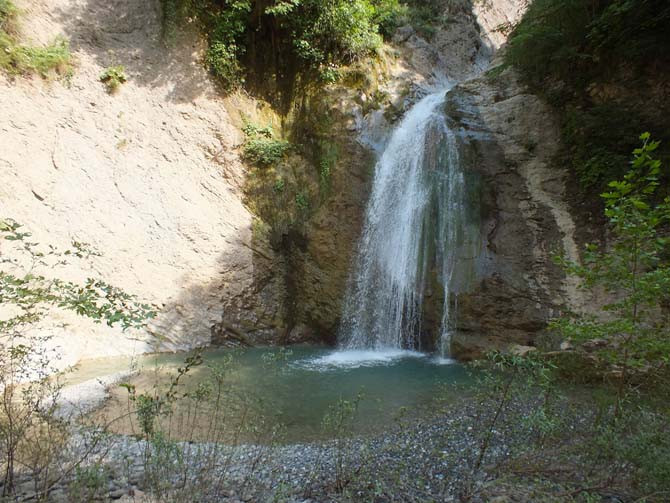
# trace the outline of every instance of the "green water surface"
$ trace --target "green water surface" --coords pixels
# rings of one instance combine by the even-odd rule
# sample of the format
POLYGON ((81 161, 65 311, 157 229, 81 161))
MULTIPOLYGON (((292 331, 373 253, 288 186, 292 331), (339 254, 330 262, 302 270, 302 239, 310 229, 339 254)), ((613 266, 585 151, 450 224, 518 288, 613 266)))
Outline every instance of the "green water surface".
MULTIPOLYGON (((287 442, 307 441, 335 436, 332 425, 324 425, 324 418, 336 416, 345 408, 349 409, 343 428, 349 433, 375 433, 391 427, 402 417, 429 414, 437 405, 436 401, 452 398, 469 379, 464 367, 454 362, 415 352, 393 350, 381 351, 340 351, 329 348, 307 347, 286 348, 254 348, 242 350, 219 349, 204 351, 202 364, 193 368, 181 378, 177 388, 179 396, 189 395, 176 401, 171 409, 182 415, 179 420, 171 419, 169 426, 182 438, 199 437, 198 430, 209 432, 213 418, 217 423, 237 424, 243 419, 261 429, 276 428, 278 434, 272 438, 287 442), (217 413, 210 407, 219 390, 223 398, 217 402, 217 413), (196 407, 198 393, 207 398, 196 407)), ((186 354, 161 354, 140 357, 132 363, 139 373, 127 380, 138 392, 158 396, 163 395, 176 375, 178 366, 183 368, 186 354)), ((95 373, 120 371, 129 365, 128 359, 83 362, 70 381, 88 379, 95 373)), ((111 399, 99 413, 107 418, 119 416, 132 409, 127 390, 120 387, 114 390, 111 399)), ((116 421, 120 433, 138 433, 137 421, 116 421)), ((240 435, 248 438, 254 435, 246 431, 240 435)))

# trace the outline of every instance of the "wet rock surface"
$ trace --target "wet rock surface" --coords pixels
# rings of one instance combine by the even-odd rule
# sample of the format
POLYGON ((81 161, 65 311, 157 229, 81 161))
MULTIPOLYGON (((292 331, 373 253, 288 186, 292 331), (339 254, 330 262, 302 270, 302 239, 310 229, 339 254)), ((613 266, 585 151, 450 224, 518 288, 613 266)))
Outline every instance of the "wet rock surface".
POLYGON ((527 93, 511 69, 497 76, 488 74, 457 86, 449 93, 446 103, 446 112, 458 133, 466 169, 475 173, 480 180, 479 194, 481 221, 481 253, 477 260, 476 277, 469 289, 458 295, 457 332, 453 340, 453 355, 463 359, 479 358, 487 349, 502 349, 511 344, 531 345, 548 321, 570 305, 568 299, 577 302, 580 296, 576 287, 552 261, 554 254, 562 253, 571 259, 579 258, 575 235, 575 225, 566 202, 566 186, 567 170, 553 164, 559 141, 558 128, 548 107, 537 97, 527 93))

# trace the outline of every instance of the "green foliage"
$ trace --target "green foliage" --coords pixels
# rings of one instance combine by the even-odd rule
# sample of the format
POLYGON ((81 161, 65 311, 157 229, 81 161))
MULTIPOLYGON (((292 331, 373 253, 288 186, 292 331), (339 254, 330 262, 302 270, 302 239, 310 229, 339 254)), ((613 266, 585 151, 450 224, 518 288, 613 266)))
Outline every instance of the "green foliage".
POLYGON ((337 145, 331 142, 325 141, 321 141, 319 144, 319 158, 318 162, 319 174, 319 184, 322 195, 326 195, 330 191, 331 177, 332 171, 334 170, 338 157, 338 152, 337 145))
MULTIPOLYGON (((504 479, 512 474, 527 474, 528 478, 514 481, 521 487, 534 486, 543 478, 550 488, 545 499, 536 494, 532 501, 564 501, 555 493, 557 485, 567 489, 563 494, 590 492, 595 496, 587 501, 601 501, 600 486, 620 495, 626 493, 638 501, 664 501, 663 497, 655 500, 654 495, 663 495, 669 488, 670 452, 669 427, 667 406, 658 407, 640 393, 620 402, 610 385, 601 383, 597 386, 575 388, 566 385, 561 361, 556 361, 554 353, 544 354, 537 350, 522 357, 497 353, 488 354, 488 359, 475 364, 477 385, 469 402, 474 405, 475 424, 474 435, 478 448, 472 450, 473 459, 469 464, 470 470, 459 477, 457 485, 462 500, 473 500, 479 489, 476 483, 478 471, 486 471, 488 463, 495 462, 496 476, 504 479), (506 454, 497 458, 491 447, 502 442, 506 454)), ((663 391, 657 399, 665 402, 667 396, 663 391)))
POLYGON ((171 478, 175 472, 180 473, 184 471, 185 459, 184 455, 177 442, 171 439, 165 433, 158 431, 151 435, 148 440, 148 444, 145 453, 145 480, 151 491, 155 496, 164 501, 169 499, 168 496, 173 489, 174 485, 171 478))
POLYGON ((670 242, 664 230, 670 221, 670 197, 659 200, 658 192, 660 187, 661 163, 652 156, 660 144, 650 140, 650 135, 646 133, 641 136, 643 145, 634 151, 634 158, 629 171, 622 180, 609 182, 609 191, 601 195, 605 202, 605 214, 610 224, 613 241, 607 249, 601 249, 595 245, 587 245, 582 265, 560 259, 567 272, 581 278, 584 289, 602 288, 615 298, 605 306, 608 317, 585 316, 559 319, 553 323, 553 327, 572 340, 582 343, 598 339, 606 342, 598 354, 605 363, 617 369, 620 383, 618 397, 623 400, 624 385, 628 382, 632 370, 651 371, 648 366, 667 365, 670 361, 670 328, 659 314, 670 298, 670 265, 668 255, 670 242))
POLYGON ((371 2, 374 8, 373 22, 378 25, 380 33, 385 37, 391 37, 395 31, 407 17, 409 12, 408 6, 398 0, 372 0, 371 2))
POLYGON ((13 37, 0 29, 0 68, 13 75, 22 75, 36 73, 46 79, 52 72, 66 76, 71 72, 71 55, 68 42, 63 39, 57 39, 50 45, 43 47, 20 46, 13 37))
POLYGON ((584 189, 599 191, 608 180, 621 175, 621 161, 633 147, 630 141, 643 127, 652 129, 656 136, 669 134, 668 114, 656 113, 663 104, 654 103, 645 96, 653 87, 654 78, 663 79, 656 69, 667 67, 670 50, 670 33, 667 29, 670 18, 670 4, 662 0, 534 0, 522 20, 512 31, 505 55, 506 63, 515 65, 535 91, 548 98, 560 114, 565 148, 557 162, 571 164, 584 189))
POLYGON ((262 67, 265 81, 273 72, 276 79, 297 71, 314 72, 324 82, 334 82, 338 77, 337 66, 374 53, 382 41, 382 35, 390 35, 405 14, 406 8, 396 0, 205 0, 163 0, 164 34, 173 38, 174 27, 194 17, 200 22, 209 40, 207 63, 213 74, 219 77, 225 88, 230 90, 244 82, 244 67, 262 67))
POLYGON ((378 33, 378 26, 374 24, 375 8, 366 0, 330 0, 325 2, 317 0, 304 0, 305 17, 295 19, 300 34, 293 42, 294 51, 302 60, 311 65, 317 65, 328 62, 349 61, 371 53, 381 45, 381 37, 378 33))
POLYGON ((16 24, 19 11, 11 0, 0 0, 0 68, 11 75, 22 75, 37 73, 45 78, 54 72, 67 77, 71 72, 71 56, 68 42, 62 38, 58 38, 50 45, 43 47, 24 46, 18 42, 16 34, 16 24))
POLYGON ((197 0, 161 0, 162 12, 162 35, 164 42, 172 45, 175 41, 180 22, 187 20, 190 15, 197 5, 197 0))
POLYGON ((0 0, 0 31, 7 32, 11 31, 11 24, 15 19, 16 15, 18 14, 18 10, 11 0, 0 0))
POLYGON ((321 81, 325 84, 332 84, 340 80, 341 75, 336 65, 332 64, 322 65, 319 70, 319 76, 321 81))
POLYGON ((179 399, 187 398, 189 393, 180 391, 180 381, 190 372, 196 367, 203 365, 202 350, 196 350, 193 354, 188 356, 185 360, 184 366, 177 369, 177 374, 171 378, 167 389, 162 393, 138 393, 136 388, 133 384, 123 383, 119 385, 127 390, 130 402, 135 405, 135 413, 137 417, 142 434, 148 439, 154 438, 157 433, 155 427, 156 419, 161 415, 170 415, 173 404, 179 399))
POLYGON ((207 64, 212 74, 219 78, 224 88, 230 90, 238 86, 242 81, 242 73, 240 64, 238 60, 238 49, 236 45, 219 42, 213 42, 208 50, 206 58, 207 64))
POLYGON ((285 180, 282 178, 278 178, 275 182, 273 186, 274 191, 280 193, 284 191, 286 184, 285 185, 285 180))
MULTIPOLYGON (((71 311, 100 323, 104 322, 111 327, 119 323, 124 329, 142 327, 148 319, 155 316, 154 307, 137 301, 135 297, 103 281, 90 278, 82 285, 34 273, 35 266, 53 267, 63 264, 68 256, 88 257, 97 253, 88 250, 85 244, 76 242, 73 249, 61 252, 52 246, 45 250, 41 249, 38 244, 29 240, 31 234, 21 231, 21 225, 10 219, 0 220, 0 235, 6 241, 14 242, 33 265, 26 271, 21 268, 16 271, 0 270, 0 303, 9 306, 15 306, 19 312, 13 317, 0 321, 0 328, 3 332, 20 330, 44 317, 46 306, 52 306, 71 311)), ((12 263, 7 258, 1 262, 12 263)))
POLYGON ((305 212, 309 209, 309 200, 308 196, 306 192, 303 191, 298 193, 295 197, 295 201, 296 205, 300 211, 305 212))
POLYGON ((645 127, 639 115, 627 105, 606 103, 589 107, 580 107, 571 104, 564 106, 562 132, 566 149, 564 162, 569 163, 583 186, 602 189, 610 179, 624 175, 630 152, 636 147, 639 133, 645 127))
POLYGON ((108 487, 108 471, 105 465, 98 463, 94 463, 86 466, 78 466, 75 468, 73 480, 67 485, 68 501, 80 503, 87 503, 94 500, 103 499, 106 495, 108 487))
POLYGON ((271 125, 260 129, 258 126, 248 123, 243 129, 246 139, 244 146, 244 156, 248 161, 261 166, 271 166, 281 161, 290 148, 290 143, 284 140, 276 139, 271 125))
MULTIPOLYGON (((62 466, 57 477, 54 473, 54 463, 67 440, 68 424, 59 414, 59 395, 62 386, 50 376, 56 371, 54 362, 58 357, 49 348, 50 334, 36 329, 38 323, 47 323, 51 308, 57 308, 72 312, 110 326, 121 325, 124 329, 142 326, 155 315, 154 307, 140 302, 134 297, 100 280, 90 278, 82 285, 37 272, 41 270, 52 272, 72 260, 87 259, 98 254, 85 243, 73 241, 71 249, 61 251, 53 246, 43 247, 30 239, 31 234, 22 230, 22 226, 11 219, 0 219, 0 245, 13 252, 0 254, 0 303, 6 310, 0 320, 0 387, 3 391, 0 397, 0 463, 3 473, 2 496, 11 496, 15 489, 15 471, 18 463, 33 471, 38 498, 46 498, 51 487, 64 475, 62 466)), ((80 491, 97 489, 87 482, 79 487, 80 491)), ((81 459, 67 469, 73 469, 81 463, 81 459)))
POLYGON ((125 68, 121 65, 117 65, 106 68, 99 77, 99 80, 104 83, 109 93, 113 93, 117 91, 120 86, 127 81, 127 77, 125 73, 125 68))
POLYGON ((468 0, 407 0, 402 21, 407 23, 414 27, 418 34, 428 39, 432 38, 440 26, 443 26, 450 22, 452 13, 459 10, 467 12, 470 8, 468 0))
POLYGON ((635 65, 644 65, 661 46, 669 47, 670 39, 667 30, 667 24, 670 20, 670 7, 664 0, 608 0, 597 2, 586 0, 535 0, 530 6, 526 15, 512 33, 506 55, 507 61, 519 67, 531 82, 539 84, 557 78, 566 82, 586 81, 599 74, 614 60, 624 59, 635 65))
POLYGON ((511 35, 506 55, 506 60, 519 68, 533 82, 542 81, 549 75, 569 76, 571 78, 584 78, 578 72, 574 72, 573 64, 582 60, 592 60, 594 56, 584 53, 581 49, 588 36, 588 26, 592 19, 592 10, 586 0, 535 0, 530 5, 527 13, 511 35))
POLYGON ((620 430, 611 444, 616 458, 622 458, 629 462, 634 471, 632 475, 639 486, 645 491, 650 494, 656 491, 667 491, 669 487, 670 475, 670 434, 667 417, 638 408, 633 408, 626 420, 614 424, 620 430))
POLYGON ((322 429, 335 439, 335 455, 334 462, 335 472, 334 485, 337 492, 342 493, 350 483, 355 474, 354 464, 350 458, 351 454, 348 448, 348 437, 352 429, 352 424, 355 419, 360 403, 365 397, 360 391, 353 400, 340 399, 336 404, 330 406, 322 421, 322 429))

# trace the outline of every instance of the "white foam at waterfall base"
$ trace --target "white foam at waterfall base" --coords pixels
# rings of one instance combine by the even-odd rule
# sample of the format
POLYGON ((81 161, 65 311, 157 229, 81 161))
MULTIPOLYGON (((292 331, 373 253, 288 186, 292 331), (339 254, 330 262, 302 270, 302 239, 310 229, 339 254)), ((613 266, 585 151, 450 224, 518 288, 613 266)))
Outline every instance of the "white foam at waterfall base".
POLYGON ((415 351, 390 348, 385 349, 355 350, 337 350, 322 356, 311 359, 296 362, 297 366, 313 370, 322 371, 332 370, 344 368, 354 368, 393 364, 402 359, 409 358, 426 358, 426 354, 415 351))
POLYGON ((437 356, 433 357, 430 361, 432 364, 439 365, 449 365, 455 364, 459 363, 455 360, 451 358, 448 358, 437 356))

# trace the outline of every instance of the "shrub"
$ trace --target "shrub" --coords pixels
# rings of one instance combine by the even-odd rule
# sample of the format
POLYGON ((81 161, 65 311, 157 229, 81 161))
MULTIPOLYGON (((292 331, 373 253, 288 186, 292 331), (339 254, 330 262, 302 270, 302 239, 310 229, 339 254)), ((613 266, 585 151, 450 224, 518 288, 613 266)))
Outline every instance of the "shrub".
POLYGON ((290 146, 288 142, 271 138, 258 137, 247 140, 244 147, 244 157, 253 163, 267 166, 274 164, 280 161, 288 150, 290 146))
POLYGON ((68 42, 63 39, 57 39, 50 45, 43 47, 19 46, 13 37, 0 29, 0 67, 11 74, 18 75, 37 73, 46 79, 52 72, 67 76, 71 71, 71 55, 68 42))
POLYGON ((9 0, 0 0, 0 31, 11 32, 11 24, 15 18, 18 11, 14 4, 9 0))
POLYGON ((394 32, 406 18, 409 12, 408 6, 399 2, 399 0, 373 0, 372 4, 374 8, 373 21, 379 27, 379 31, 383 36, 388 37, 392 36, 394 32))
POLYGON ((566 337, 580 343, 598 340, 607 343, 596 353, 605 364, 616 370, 617 388, 617 410, 620 406, 633 372, 653 367, 662 367, 670 353, 669 328, 666 320, 658 319, 658 313, 670 299, 670 265, 667 260, 670 241, 665 235, 665 227, 670 221, 670 195, 659 202, 661 163, 652 157, 659 144, 650 140, 650 134, 641 135, 643 145, 634 151, 634 158, 629 171, 623 179, 610 182, 608 191, 600 196, 605 200, 605 215, 609 221, 614 241, 607 249, 600 249, 595 245, 588 245, 584 252, 584 265, 559 260, 567 272, 581 279, 585 288, 602 288, 611 295, 613 300, 606 305, 607 317, 579 316, 557 320, 553 326, 566 337))
POLYGON ((113 93, 117 91, 120 86, 127 81, 127 77, 125 73, 125 68, 121 65, 118 65, 106 68, 100 75, 99 80, 104 83, 109 93, 113 93))
POLYGON ((271 126, 260 128, 252 124, 248 124, 243 128, 246 138, 244 146, 244 157, 249 161, 257 165, 268 166, 278 163, 284 156, 290 148, 290 143, 284 140, 276 139, 271 126))
POLYGON ((0 68, 9 73, 15 75, 37 73, 46 78, 54 71, 58 74, 68 76, 71 71, 71 56, 68 42, 64 39, 58 38, 50 45, 43 47, 24 46, 19 44, 16 37, 15 26, 18 10, 11 0, 0 0, 0 68))
POLYGON ((242 83, 243 59, 251 55, 244 63, 252 68, 256 65, 263 70, 263 78, 273 72, 277 79, 291 72, 306 70, 330 83, 338 76, 332 67, 373 53, 383 41, 380 32, 389 36, 397 25, 404 11, 398 0, 286 0, 271 2, 256 0, 234 0, 193 2, 189 0, 163 0, 164 32, 168 37, 178 23, 185 23, 192 18, 197 18, 207 35, 209 43, 207 64, 214 75, 220 78, 227 90, 242 83))
POLYGON ((554 105, 563 124, 562 132, 564 148, 557 162, 571 164, 582 187, 597 194, 609 180, 622 175, 620 159, 626 158, 633 146, 630 141, 640 130, 650 129, 657 138, 668 134, 670 127, 667 113, 659 112, 664 106, 661 100, 650 99, 646 93, 653 92, 658 83, 667 80, 663 70, 668 68, 670 48, 670 32, 667 28, 670 18, 670 4, 664 0, 534 0, 519 24, 512 30, 505 53, 506 62, 517 67, 526 82, 554 105), (610 90, 601 94, 597 92, 601 88, 610 90))
POLYGON ((296 205, 300 211, 307 211, 309 208, 309 198, 307 193, 303 191, 296 194, 295 199, 296 205))
POLYGON ((85 258, 95 253, 88 253, 84 243, 73 243, 73 248, 62 252, 52 246, 42 247, 30 240, 30 233, 22 231, 21 225, 10 219, 0 219, 0 237, 14 252, 14 260, 3 260, 0 272, 0 305, 8 309, 0 321, 0 449, 0 468, 2 472, 2 497, 10 497, 14 495, 16 481, 15 476, 19 466, 29 471, 33 477, 38 500, 45 498, 53 486, 85 458, 86 453, 73 464, 64 465, 60 462, 69 433, 68 423, 59 411, 60 383, 50 377, 56 370, 54 362, 58 358, 49 347, 49 331, 34 330, 39 322, 46 321, 50 308, 62 309, 110 326, 120 325, 124 328, 138 328, 155 315, 153 307, 139 302, 132 296, 100 280, 89 279, 83 285, 37 274, 39 269, 53 270, 74 257, 85 258))
POLYGON ((219 78, 222 84, 226 90, 230 90, 236 87, 243 81, 242 76, 242 70, 238 58, 238 51, 235 45, 229 43, 219 42, 214 42, 210 47, 207 52, 206 60, 208 67, 212 74, 219 78))
POLYGON ((70 502, 76 502, 85 503, 96 500, 104 500, 108 486, 108 478, 107 467, 99 463, 94 463, 88 466, 77 466, 75 470, 73 479, 68 485, 67 489, 68 497, 70 502))
POLYGON ((378 48, 381 43, 381 37, 378 32, 378 26, 374 24, 375 8, 365 0, 338 0, 327 2, 312 0, 305 3, 305 14, 302 18, 298 18, 299 27, 294 45, 298 51, 298 55, 308 62, 318 64, 331 60, 350 61, 370 53, 378 48))

